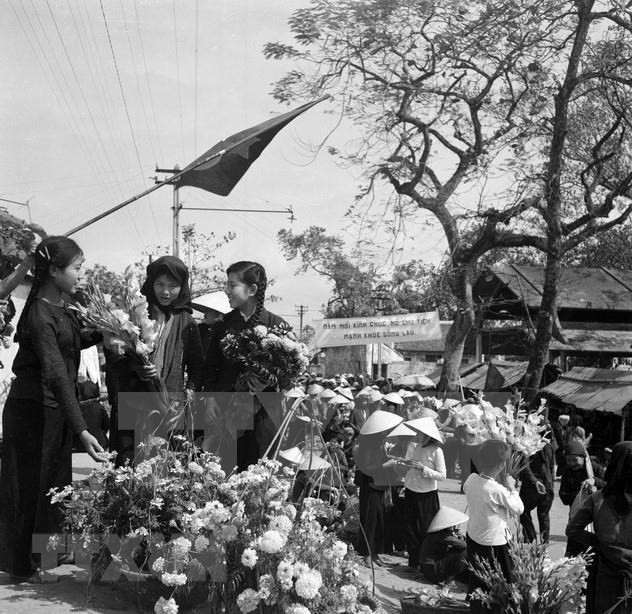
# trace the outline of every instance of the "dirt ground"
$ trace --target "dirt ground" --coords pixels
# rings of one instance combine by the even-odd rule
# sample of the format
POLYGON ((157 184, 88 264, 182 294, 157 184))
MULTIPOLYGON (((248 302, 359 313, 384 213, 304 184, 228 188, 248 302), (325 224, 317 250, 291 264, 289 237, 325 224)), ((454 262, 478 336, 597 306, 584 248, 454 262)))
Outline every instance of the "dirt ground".
MULTIPOLYGON (((88 585, 86 569, 73 565, 63 565, 53 570, 60 577, 59 582, 46 585, 12 584, 6 574, 0 573, 0 614, 65 614, 72 612, 91 614, 116 614, 126 611, 139 611, 127 598, 108 584, 88 585)), ((428 583, 421 575, 407 570, 406 559, 384 555, 384 559, 390 566, 374 569, 375 594, 389 614, 400 613, 400 598, 428 583)), ((557 495, 558 482, 556 482, 556 495, 551 513, 551 532, 550 553, 552 560, 564 555, 565 542, 564 531, 569 509, 562 504, 557 495)), ((459 493, 459 482, 451 479, 443 483, 440 492, 440 503, 465 512, 465 496, 459 493)), ((85 477, 89 472, 89 464, 81 455, 77 455, 77 465, 74 478, 85 477)), ((370 583, 373 579, 371 568, 363 567, 361 571, 361 579, 370 583)), ((215 614, 204 608, 197 608, 195 614, 215 614)), ((465 595, 456 589, 457 596, 465 595)))

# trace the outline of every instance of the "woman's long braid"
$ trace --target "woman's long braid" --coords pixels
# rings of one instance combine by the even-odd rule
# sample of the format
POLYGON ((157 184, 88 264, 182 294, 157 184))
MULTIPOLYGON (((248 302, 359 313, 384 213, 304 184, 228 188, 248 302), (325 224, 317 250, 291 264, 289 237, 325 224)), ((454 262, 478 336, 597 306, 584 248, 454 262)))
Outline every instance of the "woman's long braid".
POLYGON ((50 263, 41 256, 39 257, 36 253, 34 268, 32 285, 26 300, 16 327, 16 332, 14 336, 14 342, 20 342, 24 326, 31 306, 35 300, 47 273, 48 267, 50 263))
POLYGON ((260 280, 256 282, 257 284, 257 291, 255 296, 256 302, 256 307, 254 312, 251 318, 252 325, 253 327, 259 324, 259 318, 264 305, 265 296, 267 285, 267 280, 265 274, 258 270, 260 280))

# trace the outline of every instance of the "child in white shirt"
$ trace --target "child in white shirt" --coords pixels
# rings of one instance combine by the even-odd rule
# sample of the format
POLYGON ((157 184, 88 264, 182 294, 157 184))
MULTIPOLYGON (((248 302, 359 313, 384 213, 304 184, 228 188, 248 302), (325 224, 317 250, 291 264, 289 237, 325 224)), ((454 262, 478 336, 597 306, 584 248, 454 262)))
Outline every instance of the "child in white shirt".
MULTIPOLYGON (((468 562, 474 564, 476 555, 492 564, 495 557, 508 581, 511 577, 512 563, 507 545, 510 532, 508 522, 511 515, 518 517, 525 509, 515 486, 515 479, 511 476, 506 476, 500 480, 511 453, 510 447, 504 442, 497 440, 487 440, 479 446, 477 464, 480 473, 471 473, 464 485, 469 518, 466 537, 468 562)), ((475 573, 470 572, 468 596, 477 588, 488 589, 475 573)), ((479 601, 470 599, 470 612, 491 612, 479 601)))

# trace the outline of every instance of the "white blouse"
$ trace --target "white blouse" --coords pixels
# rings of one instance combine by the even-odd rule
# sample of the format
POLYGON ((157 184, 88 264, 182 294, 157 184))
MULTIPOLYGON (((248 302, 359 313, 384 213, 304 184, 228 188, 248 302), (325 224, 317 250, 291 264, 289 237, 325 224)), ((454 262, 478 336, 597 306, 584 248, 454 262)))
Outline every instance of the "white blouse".
POLYGON ((414 492, 422 493, 437 490, 437 481, 441 481, 446 479, 446 468, 442 448, 435 444, 425 446, 415 443, 407 449, 406 459, 419 461, 425 466, 423 470, 410 468, 406 474, 404 481, 405 488, 414 492))

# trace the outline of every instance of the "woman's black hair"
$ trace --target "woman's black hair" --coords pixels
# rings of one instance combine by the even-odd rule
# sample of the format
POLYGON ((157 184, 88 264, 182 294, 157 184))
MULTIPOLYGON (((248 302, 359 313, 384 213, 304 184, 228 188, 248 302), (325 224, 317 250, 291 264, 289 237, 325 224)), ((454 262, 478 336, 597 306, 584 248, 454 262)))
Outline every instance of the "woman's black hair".
POLYGON ((629 492, 632 485, 632 441, 623 441, 616 444, 612 450, 612 455, 608 464, 605 475, 606 486, 603 491, 604 497, 611 499, 616 512, 621 516, 626 515, 630 512, 630 505, 625 495, 626 491, 629 492))
POLYGON ((174 256, 169 255, 165 255, 148 264, 146 268, 146 279, 141 288, 141 293, 146 297, 151 316, 151 306, 157 307, 167 314, 184 311, 192 313, 191 300, 191 296, 188 269, 182 260, 174 256), (181 289, 179 294, 171 305, 166 308, 161 306, 155 295, 153 285, 156 279, 163 274, 171 278, 181 285, 181 289))
POLYGON ((84 254, 76 242, 68 237, 60 236, 49 236, 39 243, 34 254, 34 264, 32 269, 33 279, 31 288, 20 317, 16 327, 15 341, 20 343, 28 312, 42 286, 50 278, 50 267, 55 266, 60 269, 65 269, 78 257, 84 254))
POLYGON ((265 270, 261 264, 250 261, 240 261, 230 265, 226 271, 227 276, 233 273, 237 274, 242 282, 251 285, 257 285, 257 291, 255 295, 256 303, 256 309, 249 321, 250 326, 256 326, 259 322, 260 313, 263 307, 267 285, 267 278, 265 270))

